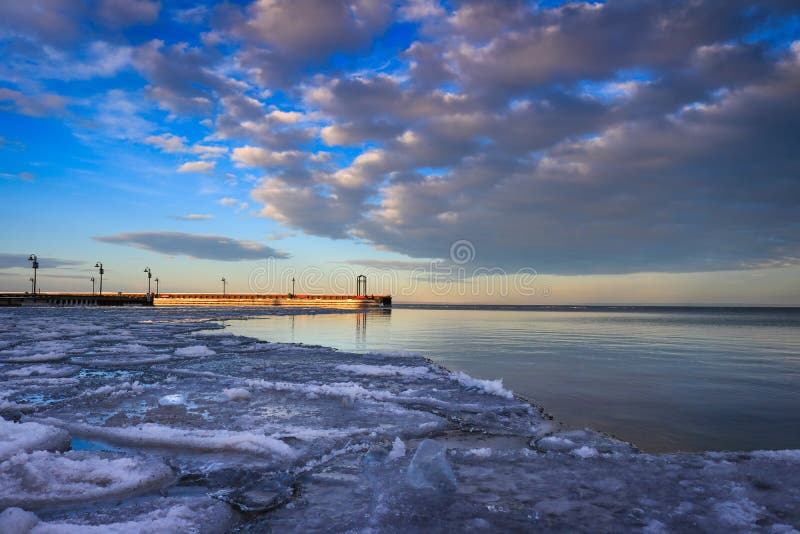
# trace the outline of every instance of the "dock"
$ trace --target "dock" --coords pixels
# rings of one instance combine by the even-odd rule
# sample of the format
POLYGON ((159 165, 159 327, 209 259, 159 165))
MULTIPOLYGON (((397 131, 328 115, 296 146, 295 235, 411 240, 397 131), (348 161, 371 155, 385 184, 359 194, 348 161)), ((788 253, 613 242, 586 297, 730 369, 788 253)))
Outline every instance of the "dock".
POLYGON ((344 309, 362 309, 391 307, 392 299, 391 295, 336 295, 314 294, 250 294, 186 293, 121 293, 100 295, 88 293, 39 293, 35 295, 27 293, 0 293, 0 307, 44 306, 81 307, 110 306, 222 306, 304 307, 344 309))

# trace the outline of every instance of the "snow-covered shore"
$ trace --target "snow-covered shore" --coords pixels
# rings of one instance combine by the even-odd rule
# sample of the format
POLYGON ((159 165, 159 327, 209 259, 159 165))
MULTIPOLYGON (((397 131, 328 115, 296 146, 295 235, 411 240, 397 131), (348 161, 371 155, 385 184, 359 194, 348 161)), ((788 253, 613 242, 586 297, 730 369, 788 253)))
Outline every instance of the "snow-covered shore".
POLYGON ((800 527, 800 451, 650 455, 591 430, 562 430, 523 399, 515 398, 498 380, 482 380, 444 369, 419 356, 404 354, 350 354, 326 348, 268 343, 223 333, 216 321, 273 311, 194 309, 0 309, 0 511, 0 532, 136 532, 317 531, 544 530, 581 532, 641 531, 790 532, 800 527))

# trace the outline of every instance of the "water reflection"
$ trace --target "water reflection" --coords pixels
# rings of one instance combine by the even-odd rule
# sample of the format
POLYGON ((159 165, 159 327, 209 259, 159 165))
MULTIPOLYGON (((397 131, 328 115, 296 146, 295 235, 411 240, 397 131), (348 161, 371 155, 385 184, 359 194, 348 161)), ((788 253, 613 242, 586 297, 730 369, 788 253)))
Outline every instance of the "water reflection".
POLYGON ((461 370, 481 378, 503 378, 507 386, 539 404, 570 427, 592 427, 617 435, 651 451, 776 448, 800 448, 800 314, 794 312, 754 313, 714 311, 707 313, 671 311, 652 313, 525 311, 458 309, 413 309, 397 308, 355 313, 306 315, 230 321, 229 331, 270 341, 326 345, 353 352, 409 350, 422 353, 454 370, 461 370))

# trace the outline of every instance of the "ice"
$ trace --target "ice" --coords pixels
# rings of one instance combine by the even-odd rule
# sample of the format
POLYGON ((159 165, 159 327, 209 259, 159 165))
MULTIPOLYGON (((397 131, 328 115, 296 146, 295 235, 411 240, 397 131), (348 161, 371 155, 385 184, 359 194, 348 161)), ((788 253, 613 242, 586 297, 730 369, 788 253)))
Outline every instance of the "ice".
POLYGON ((446 450, 443 444, 427 438, 419 446, 407 470, 407 478, 410 485, 418 489, 433 489, 439 491, 454 491, 457 485, 456 479, 446 457, 446 450))
POLYGON ((63 453, 38 451, 30 453, 19 453, 0 463, 0 507, 23 507, 29 510, 71 504, 75 504, 123 496, 165 485, 173 476, 172 470, 162 462, 152 459, 73 451, 63 453))
POLYGON ((576 456, 583 459, 595 457, 599 454, 596 448, 586 446, 582 446, 573 450, 572 453, 576 456))
POLYGON ((194 497, 192 498, 163 498, 154 502, 151 510, 142 511, 132 510, 126 516, 127 520, 112 522, 101 521, 104 517, 100 514, 93 518, 67 518, 42 520, 35 514, 15 507, 6 509, 0 516, 0 532, 11 534, 109 534, 195 533, 211 534, 228 532, 235 523, 236 515, 225 503, 206 497, 194 497))
POLYGON ((5 460, 19 452, 31 452, 37 450, 65 450, 69 448, 70 438, 67 432, 59 428, 31 422, 21 423, 14 423, 0 418, 0 461, 5 460))
POLYGON ((373 365, 356 364, 352 365, 336 365, 336 370, 357 375, 366 376, 377 376, 412 377, 421 378, 430 376, 430 368, 423 366, 407 366, 385 365, 373 365))
POLYGON ((211 356, 217 353, 210 349, 205 345, 196 345, 178 349, 174 352, 175 356, 186 357, 192 357, 211 356))
POLYGON ((492 449, 487 447, 478 448, 470 449, 467 452, 472 455, 477 457, 484 458, 489 458, 492 453, 492 449))
POLYGON ((247 389, 243 388, 224 388, 223 393, 228 399, 232 401, 245 401, 250 400, 252 396, 251 392, 247 389))
POLYGON ((9 507, 0 514, 0 532, 8 534, 25 534, 31 532, 31 529, 39 522, 39 518, 33 513, 14 507, 9 507))
POLYGON ((31 355, 12 356, 0 358, 0 362, 7 363, 25 363, 48 362, 55 362, 62 361, 68 358, 68 355, 57 351, 51 351, 51 352, 31 354, 31 355))
POLYGON ((502 379, 488 380, 476 379, 462 372, 457 372, 453 374, 453 379, 468 388, 475 388, 489 394, 511 399, 513 398, 513 393, 502 386, 502 379))
POLYGON ((404 442, 398 437, 396 437, 392 444, 392 448, 389 453, 387 459, 390 461, 396 460, 402 458, 406 455, 406 447, 404 442))
POLYGON ((14 369, 4 372, 5 376, 9 378, 32 377, 47 377, 54 378, 74 376, 81 368, 77 366, 63 365, 58 366, 52 365, 41 364, 39 365, 32 365, 14 369))
POLYGON ((124 445, 157 448, 174 448, 201 452, 222 451, 291 457, 295 456, 293 449, 281 440, 255 432, 175 428, 152 423, 148 423, 127 427, 119 427, 95 426, 75 423, 71 424, 47 418, 48 423, 63 426, 74 434, 103 440, 124 445))
POLYGON ((352 354, 323 347, 264 342, 227 334, 222 325, 229 319, 299 311, 278 309, 184 308, 67 309, 23 308, 0 310, 0 448, 0 508, 0 531, 65 532, 302 532, 325 531, 382 532, 430 531, 789 532, 800 523, 800 496, 795 484, 800 475, 800 451, 721 452, 701 454, 648 455, 629 444, 590 429, 565 429, 503 387, 501 379, 487 380, 447 371, 415 353, 352 354), (7 360, 49 355, 63 361, 11 363, 7 360))

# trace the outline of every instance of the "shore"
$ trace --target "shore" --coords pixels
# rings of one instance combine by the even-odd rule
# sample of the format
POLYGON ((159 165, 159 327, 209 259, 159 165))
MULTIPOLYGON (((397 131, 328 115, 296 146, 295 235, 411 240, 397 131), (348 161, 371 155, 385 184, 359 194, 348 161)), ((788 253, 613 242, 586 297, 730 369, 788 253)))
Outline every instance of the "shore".
MULTIPOLYGON (((531 530, 585 532, 765 531, 790 532, 800 524, 800 451, 652 455, 592 430, 562 430, 531 404, 508 391, 499 380, 481 380, 447 370, 417 355, 385 353, 352 354, 323 347, 268 343, 220 332, 219 320, 252 316, 253 309, 39 309, 0 310, 0 510, 0 532, 31 532, 87 528, 168 532, 295 531, 531 530)), ((258 314, 298 312, 265 309, 258 314)))

